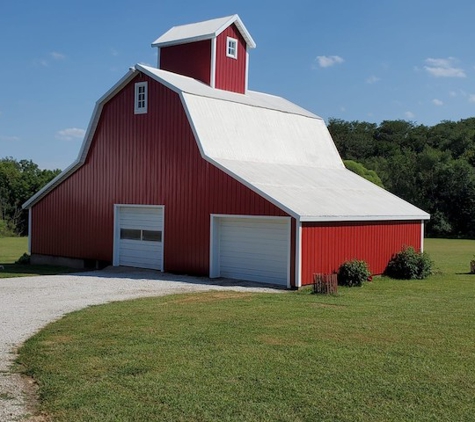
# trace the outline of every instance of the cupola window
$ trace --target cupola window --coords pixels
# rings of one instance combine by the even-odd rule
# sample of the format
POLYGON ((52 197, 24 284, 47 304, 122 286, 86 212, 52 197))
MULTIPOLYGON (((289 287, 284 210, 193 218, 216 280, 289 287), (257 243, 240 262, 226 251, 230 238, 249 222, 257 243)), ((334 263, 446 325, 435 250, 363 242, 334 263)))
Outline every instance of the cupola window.
POLYGON ((229 37, 227 37, 227 48, 226 53, 227 57, 231 57, 232 58, 237 59, 238 46, 237 41, 236 39, 229 37))

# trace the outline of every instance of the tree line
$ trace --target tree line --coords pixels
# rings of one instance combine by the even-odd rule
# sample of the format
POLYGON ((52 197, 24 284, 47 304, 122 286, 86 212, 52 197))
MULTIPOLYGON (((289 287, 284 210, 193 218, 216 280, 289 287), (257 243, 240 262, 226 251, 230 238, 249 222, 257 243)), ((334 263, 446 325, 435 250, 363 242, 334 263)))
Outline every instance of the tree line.
POLYGON ((35 163, 30 160, 17 160, 11 157, 0 158, 0 236, 22 235, 26 235, 28 231, 28 211, 22 210, 22 204, 51 180, 59 174, 61 170, 42 170, 35 163))
MULTIPOLYGON (((348 168, 431 214, 431 219, 426 228, 426 234, 430 236, 475 238, 475 117, 458 121, 445 121, 433 126, 427 126, 404 120, 387 120, 378 124, 361 121, 346 121, 339 119, 330 119, 328 128, 343 159, 348 168)), ((17 160, 10 157, 0 158, 0 235, 12 234, 25 235, 28 229, 28 212, 21 209, 22 204, 52 179, 59 174, 60 170, 43 170, 30 160, 17 160)))
POLYGON ((433 126, 427 126, 404 120, 388 120, 377 124, 360 121, 346 121, 339 119, 330 119, 328 128, 342 157, 349 168, 354 171, 359 166, 365 171, 380 180, 384 188, 431 214, 431 219, 426 228, 427 236, 475 238, 475 117, 456 121, 443 121, 433 126))

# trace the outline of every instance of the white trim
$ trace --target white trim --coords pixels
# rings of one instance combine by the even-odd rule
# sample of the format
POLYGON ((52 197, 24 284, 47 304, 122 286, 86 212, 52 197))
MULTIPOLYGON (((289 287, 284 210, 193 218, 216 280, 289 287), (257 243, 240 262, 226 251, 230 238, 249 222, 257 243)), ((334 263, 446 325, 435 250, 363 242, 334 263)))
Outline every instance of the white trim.
POLYGON ((211 278, 215 278, 219 277, 219 257, 216 250, 219 250, 219 241, 218 230, 215 229, 215 224, 217 224, 217 220, 218 216, 214 214, 210 214, 210 246, 209 244, 210 249, 209 276, 211 278))
MULTIPOLYGON (((334 222, 357 221, 400 221, 421 220, 421 215, 414 216, 408 215, 370 215, 368 216, 304 216, 296 217, 301 222, 334 222)), ((429 220, 430 216, 428 215, 422 219, 425 220, 429 220)))
POLYGON ((245 81, 244 94, 246 94, 248 90, 248 84, 249 66, 249 54, 248 45, 246 45, 246 57, 245 76, 245 81))
POLYGON ((160 65, 161 53, 161 48, 159 47, 157 47, 157 68, 160 69, 160 65))
POLYGON ((211 39, 211 56, 210 77, 210 84, 211 88, 215 88, 216 80, 216 38, 211 39))
POLYGON ((161 266, 160 271, 163 272, 164 270, 164 258, 165 236, 165 205, 154 205, 132 204, 114 204, 114 216, 113 243, 113 259, 112 266, 119 266, 119 243, 120 237, 119 214, 119 210, 121 207, 136 208, 148 208, 161 209, 162 211, 163 226, 162 229, 162 241, 161 239, 162 247, 161 266))
POLYGON ((424 220, 421 220, 421 252, 425 251, 424 250, 424 231, 425 229, 424 224, 424 220))
POLYGON ((32 210, 30 207, 28 210, 28 254, 32 255, 31 254, 31 239, 32 221, 32 210))
POLYGON ((296 220, 295 227, 295 283, 295 287, 299 289, 302 285, 301 275, 302 265, 301 261, 302 257, 301 258, 302 240, 302 223, 296 220))
POLYGON ((255 48, 256 44, 250 34, 245 27, 242 21, 236 13, 235 15, 231 16, 231 19, 224 24, 217 31, 216 29, 215 35, 216 37, 226 29, 234 23, 250 48, 255 48))
POLYGON ((226 56, 237 60, 238 58, 238 40, 235 38, 227 36, 226 41, 226 56), (235 53, 231 53, 230 51, 231 50, 235 53))
POLYGON ((286 253, 287 257, 286 284, 287 288, 291 288, 291 279, 290 275, 291 267, 291 217, 280 216, 256 215, 224 214, 210 214, 210 255, 209 278, 216 278, 220 277, 219 246, 219 231, 215 229, 219 223, 220 219, 227 218, 236 219, 269 220, 287 220, 287 249, 286 253))
POLYGON ((154 41, 150 46, 160 48, 167 47, 189 43, 207 40, 212 38, 216 36, 213 34, 202 34, 204 35, 200 35, 192 37, 182 38, 180 39, 157 43, 155 42, 154 41))
POLYGON ((148 81, 144 81, 135 83, 134 92, 134 114, 146 114, 148 109, 148 81))
POLYGON ((290 289, 291 287, 291 256, 291 218, 289 217, 280 217, 287 219, 287 269, 286 273, 287 279, 287 288, 290 289))

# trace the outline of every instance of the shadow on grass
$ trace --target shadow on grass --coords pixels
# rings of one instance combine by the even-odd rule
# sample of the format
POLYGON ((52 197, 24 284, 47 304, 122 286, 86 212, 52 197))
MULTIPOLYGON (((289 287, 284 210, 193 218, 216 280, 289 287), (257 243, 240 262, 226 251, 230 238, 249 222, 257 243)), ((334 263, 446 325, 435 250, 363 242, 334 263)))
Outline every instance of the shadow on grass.
POLYGON ((4 264, 0 263, 0 278, 5 278, 20 277, 42 275, 50 275, 65 274, 75 272, 79 270, 66 267, 58 266, 41 265, 19 264, 11 264, 13 263, 4 264))

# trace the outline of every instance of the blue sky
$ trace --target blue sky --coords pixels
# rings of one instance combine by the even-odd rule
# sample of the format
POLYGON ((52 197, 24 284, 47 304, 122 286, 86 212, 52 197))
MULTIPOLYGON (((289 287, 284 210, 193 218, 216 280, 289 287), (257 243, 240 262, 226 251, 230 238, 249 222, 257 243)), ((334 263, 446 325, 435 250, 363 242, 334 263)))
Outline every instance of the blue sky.
POLYGON ((250 0, 233 1, 217 0, 186 1, 142 0, 132 1, 72 0, 17 0, 0 2, 0 157, 12 156, 17 159, 31 159, 42 168, 65 168, 76 158, 96 101, 136 63, 156 64, 156 50, 150 47, 151 42, 175 25, 195 22, 238 13, 258 46, 250 55, 249 89, 282 96, 325 118, 340 118, 346 120, 363 120, 378 123, 383 120, 404 119, 428 125, 475 116, 475 31, 474 27, 475 5, 474 0, 358 0, 296 0, 289 2, 250 0))

